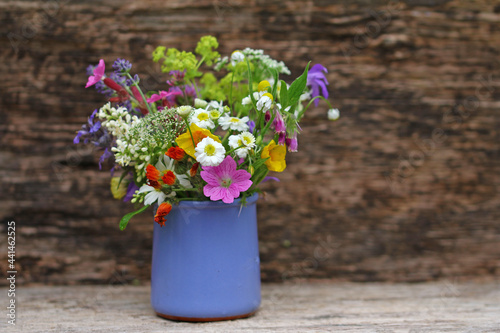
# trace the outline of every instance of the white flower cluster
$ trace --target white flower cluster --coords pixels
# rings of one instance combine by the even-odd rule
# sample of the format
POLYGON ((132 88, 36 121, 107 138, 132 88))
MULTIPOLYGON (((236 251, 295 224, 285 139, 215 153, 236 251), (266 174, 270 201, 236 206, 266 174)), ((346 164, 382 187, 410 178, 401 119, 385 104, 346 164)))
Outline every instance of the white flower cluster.
POLYGON ((267 55, 265 55, 263 50, 257 49, 246 48, 241 51, 247 58, 249 61, 258 60, 263 63, 264 67, 276 69, 281 74, 291 75, 291 73, 287 66, 282 61, 278 62, 267 55))
POLYGON ((100 108, 98 115, 101 121, 101 125, 107 129, 116 139, 116 147, 110 148, 115 155, 115 162, 123 166, 127 166, 131 161, 131 157, 124 153, 127 151, 129 145, 127 142, 128 133, 133 126, 139 122, 139 117, 130 115, 130 114, 126 108, 122 107, 115 108, 111 107, 111 103, 108 103, 100 108))
POLYGON ((100 118, 102 126, 106 127, 109 132, 118 139, 122 137, 127 133, 131 126, 139 120, 137 116, 133 116, 128 112, 126 108, 122 107, 115 108, 111 107, 111 103, 107 103, 99 110, 98 117, 100 118))
POLYGON ((287 66, 286 66, 284 62, 280 61, 279 62, 264 54, 264 51, 260 49, 245 48, 244 50, 240 51, 234 51, 230 58, 226 56, 218 59, 215 64, 214 69, 217 71, 221 70, 224 65, 230 63, 234 66, 238 63, 244 60, 244 56, 250 61, 256 60, 261 62, 264 67, 276 69, 281 74, 291 75, 291 73, 287 66))

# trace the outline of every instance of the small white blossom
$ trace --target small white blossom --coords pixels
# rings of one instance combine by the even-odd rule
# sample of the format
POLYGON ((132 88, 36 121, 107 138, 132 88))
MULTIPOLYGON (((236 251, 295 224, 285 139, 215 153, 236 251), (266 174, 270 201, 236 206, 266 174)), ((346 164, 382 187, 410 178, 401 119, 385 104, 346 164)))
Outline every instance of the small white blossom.
POLYGON ((205 102, 207 101, 201 99, 195 98, 195 102, 194 103, 196 108, 206 108, 208 104, 208 102, 205 102))
POLYGON ((185 118, 192 112, 193 108, 190 106, 189 106, 183 105, 185 106, 181 106, 176 109, 177 113, 182 117, 185 118))
POLYGON ((273 100, 271 98, 269 93, 265 93, 257 102, 257 109, 260 111, 265 113, 266 112, 271 108, 273 100))
POLYGON ((237 50, 233 52, 231 56, 231 65, 234 66, 240 62, 244 61, 245 57, 245 56, 241 51, 237 50))
POLYGON ((328 119, 334 121, 338 119, 340 115, 340 113, 338 109, 329 109, 328 112, 328 119))

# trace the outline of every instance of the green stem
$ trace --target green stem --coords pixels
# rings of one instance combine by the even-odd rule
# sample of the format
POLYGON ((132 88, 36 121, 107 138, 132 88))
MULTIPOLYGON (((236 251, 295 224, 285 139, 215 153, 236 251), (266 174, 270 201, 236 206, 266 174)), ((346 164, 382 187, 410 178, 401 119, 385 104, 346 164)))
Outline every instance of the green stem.
POLYGON ((190 127, 189 122, 188 124, 187 119, 183 118, 186 124, 187 128, 189 132, 193 143, 193 147, 196 147, 196 144, 191 130, 190 127))
POLYGON ((229 105, 231 110, 231 114, 233 114, 233 107, 232 94, 233 88, 234 76, 234 72, 232 72, 231 79, 231 83, 229 95, 229 105))
POLYGON ((317 99, 321 99, 325 101, 328 105, 331 110, 332 106, 329 101, 322 96, 317 96, 312 99, 311 99, 304 109, 299 113, 297 118, 297 122, 300 121, 303 116, 305 112, 313 102, 313 101, 317 99))

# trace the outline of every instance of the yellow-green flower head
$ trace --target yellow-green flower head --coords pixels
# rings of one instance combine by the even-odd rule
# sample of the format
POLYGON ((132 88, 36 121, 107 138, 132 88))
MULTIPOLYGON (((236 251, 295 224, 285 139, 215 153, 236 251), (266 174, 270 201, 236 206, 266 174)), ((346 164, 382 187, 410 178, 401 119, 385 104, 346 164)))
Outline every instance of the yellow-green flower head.
POLYGON ((264 80, 262 81, 258 84, 258 88, 257 88, 259 92, 268 91, 268 87, 270 87, 271 86, 269 82, 270 81, 264 80))
POLYGON ((207 111, 209 112, 209 116, 211 120, 216 120, 220 118, 221 114, 221 112, 220 111, 216 109, 211 109, 213 110, 207 111))

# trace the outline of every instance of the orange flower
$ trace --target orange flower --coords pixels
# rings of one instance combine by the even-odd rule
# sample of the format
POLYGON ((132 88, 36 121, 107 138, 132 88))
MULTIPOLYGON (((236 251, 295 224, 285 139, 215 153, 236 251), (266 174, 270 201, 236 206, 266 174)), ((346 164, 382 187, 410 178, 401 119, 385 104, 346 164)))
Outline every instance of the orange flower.
POLYGON ((170 170, 168 170, 162 177, 162 181, 166 184, 170 186, 171 186, 175 183, 176 177, 174 173, 170 170))
POLYGON ((169 214, 172 208, 172 205, 169 203, 163 202, 158 208, 154 219, 162 228, 165 224, 165 220, 166 222, 165 216, 169 214))
POLYGON ((196 162, 196 164, 195 162, 190 170, 190 176, 193 177, 197 174, 197 171, 199 167, 200 163, 198 162, 196 162))
POLYGON ((179 147, 170 147, 166 153, 164 154, 175 160, 179 161, 183 159, 185 155, 185 153, 183 149, 179 147))
POLYGON ((154 165, 148 164, 146 168, 146 178, 150 180, 151 181, 157 181, 160 177, 160 171, 153 166, 154 165))

